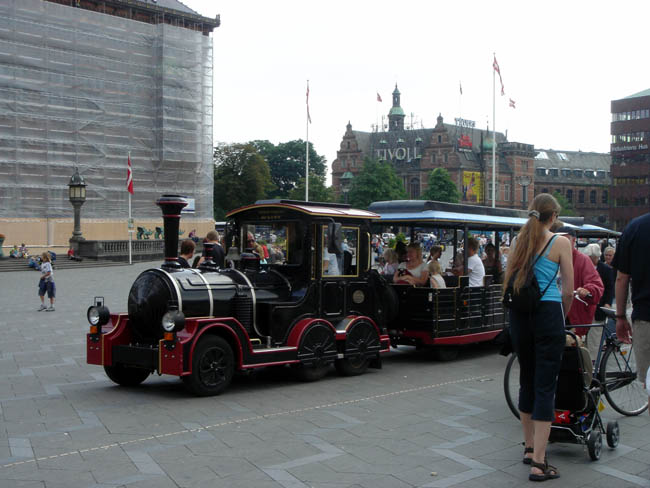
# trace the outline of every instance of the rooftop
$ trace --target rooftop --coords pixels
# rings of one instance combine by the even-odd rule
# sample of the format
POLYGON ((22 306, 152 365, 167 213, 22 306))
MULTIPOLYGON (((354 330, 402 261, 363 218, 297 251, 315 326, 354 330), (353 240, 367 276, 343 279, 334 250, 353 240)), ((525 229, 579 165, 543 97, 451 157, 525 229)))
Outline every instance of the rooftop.
POLYGON ((642 97, 650 96, 650 89, 647 89, 640 92, 624 97, 624 99, 628 99, 642 97))

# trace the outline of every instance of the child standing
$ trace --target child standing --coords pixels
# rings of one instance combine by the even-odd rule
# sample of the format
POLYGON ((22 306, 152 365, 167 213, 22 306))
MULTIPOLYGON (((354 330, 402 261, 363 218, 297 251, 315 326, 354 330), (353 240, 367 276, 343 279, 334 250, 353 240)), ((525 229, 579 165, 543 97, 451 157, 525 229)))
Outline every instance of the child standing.
POLYGON ((39 295, 41 302, 40 308, 37 311, 42 311, 44 310, 49 312, 55 310, 54 305, 56 290, 53 278, 53 271, 50 256, 48 252, 42 253, 41 275, 39 285, 39 295), (50 307, 45 307, 44 296, 47 291, 50 302, 50 307))

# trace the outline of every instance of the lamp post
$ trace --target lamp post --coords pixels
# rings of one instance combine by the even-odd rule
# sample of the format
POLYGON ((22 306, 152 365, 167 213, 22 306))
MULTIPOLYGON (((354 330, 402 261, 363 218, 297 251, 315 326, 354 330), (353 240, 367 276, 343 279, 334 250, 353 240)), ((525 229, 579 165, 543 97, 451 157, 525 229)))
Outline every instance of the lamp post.
POLYGON ((341 190, 344 195, 344 203, 348 204, 348 194, 350 190, 352 180, 354 177, 351 172, 347 171, 340 178, 341 186, 341 190))
POLYGON ((522 187, 522 205, 525 210, 527 207, 527 187, 531 184, 532 180, 530 176, 526 175, 523 175, 518 178, 518 182, 522 187))
MULTIPOLYGON (((73 207, 74 211, 74 229, 70 240, 71 244, 84 239, 80 227, 80 208, 86 200, 86 184, 83 178, 79 173, 76 166, 75 170, 68 184, 69 190, 69 200, 73 207)), ((77 251, 77 246, 73 246, 75 251, 77 251)))

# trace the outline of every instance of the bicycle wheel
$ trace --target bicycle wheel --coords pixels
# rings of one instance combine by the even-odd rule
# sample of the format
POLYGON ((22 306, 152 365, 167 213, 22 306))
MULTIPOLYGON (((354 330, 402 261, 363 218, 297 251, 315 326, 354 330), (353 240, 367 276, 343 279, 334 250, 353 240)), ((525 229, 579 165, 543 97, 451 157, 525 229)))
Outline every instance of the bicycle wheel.
POLYGON ((519 362, 515 353, 510 355, 505 371, 504 378, 504 390, 506 401, 510 409, 517 419, 521 418, 518 407, 519 389, 519 377, 520 371, 519 362))
POLYGON ((648 397, 641 381, 637 376, 637 368, 634 350, 631 345, 625 344, 616 345, 610 344, 607 348, 602 360, 599 372, 599 378, 604 387, 605 395, 612 408, 623 415, 630 416, 635 416, 645 411, 648 405, 648 397))

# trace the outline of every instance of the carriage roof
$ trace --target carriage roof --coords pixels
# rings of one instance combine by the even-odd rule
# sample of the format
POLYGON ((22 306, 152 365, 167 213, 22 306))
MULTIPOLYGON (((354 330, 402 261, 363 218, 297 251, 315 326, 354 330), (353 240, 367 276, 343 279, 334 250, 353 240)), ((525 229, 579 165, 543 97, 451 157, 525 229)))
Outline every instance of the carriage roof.
POLYGON ((312 202, 289 200, 259 200, 253 204, 233 210, 227 214, 228 219, 244 212, 268 209, 273 210, 282 210, 293 211, 315 217, 347 218, 368 219, 379 219, 379 215, 369 211, 351 208, 350 205, 344 204, 312 202))

